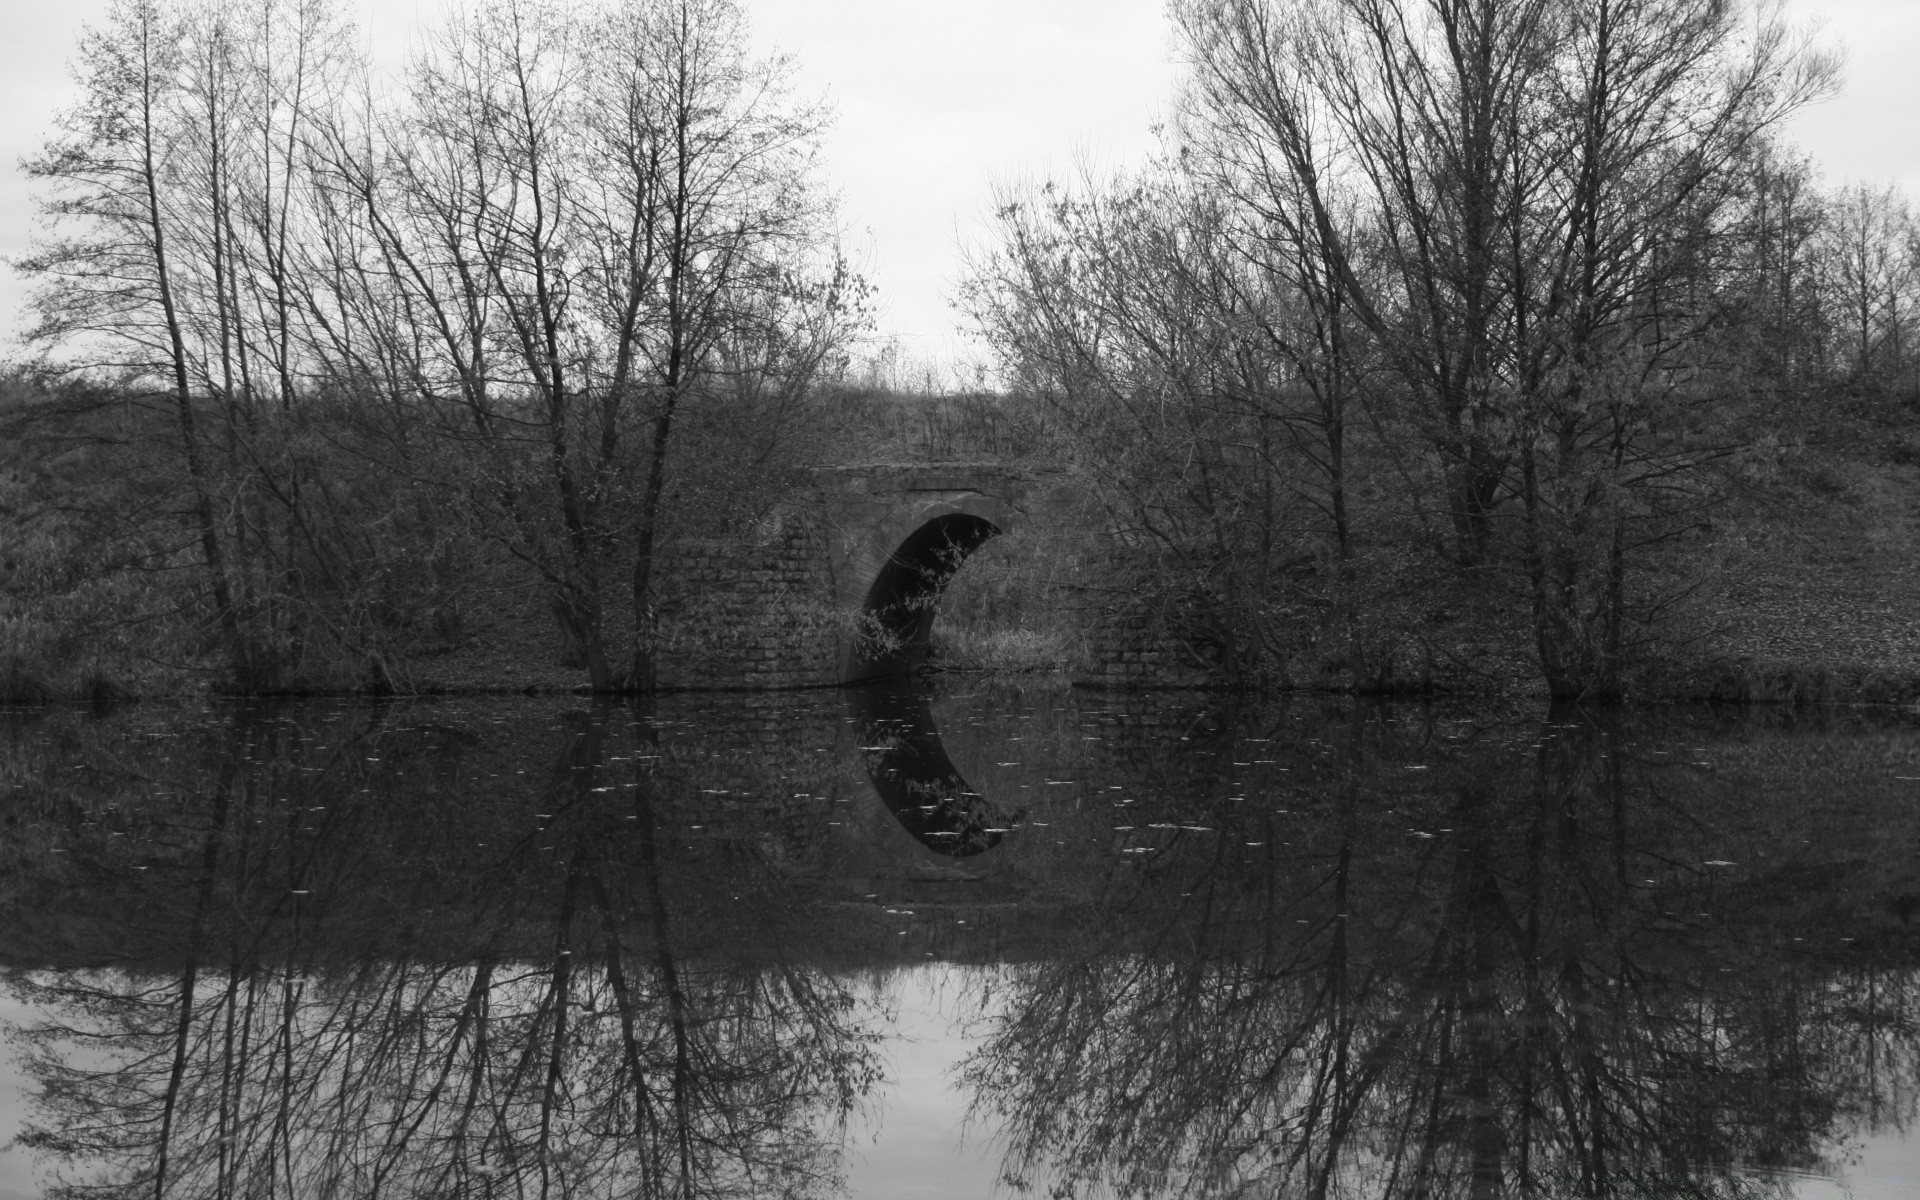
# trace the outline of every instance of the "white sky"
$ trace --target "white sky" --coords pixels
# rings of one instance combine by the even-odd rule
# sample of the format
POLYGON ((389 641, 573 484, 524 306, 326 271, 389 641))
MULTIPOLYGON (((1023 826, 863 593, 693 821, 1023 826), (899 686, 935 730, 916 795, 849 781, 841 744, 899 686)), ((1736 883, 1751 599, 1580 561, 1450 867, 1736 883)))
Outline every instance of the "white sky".
MULTIPOLYGON (((971 354, 949 300, 963 268, 960 247, 982 235, 993 183, 1065 173, 1084 157, 1106 167, 1137 161, 1152 145, 1151 123, 1163 112, 1176 75, 1158 0, 750 0, 757 40, 794 55, 803 92, 827 95, 839 114, 825 146, 828 176, 840 194, 848 240, 877 286, 880 334, 897 338, 909 357, 950 364, 971 354)), ((1833 179, 1893 180, 1920 196, 1920 0, 1786 0, 1793 19, 1822 23, 1822 42, 1842 48, 1848 59, 1845 91, 1796 120, 1796 137, 1833 179)), ((28 192, 13 164, 40 144, 52 112, 70 92, 63 65, 80 25, 104 11, 104 0, 0 0, 0 226, 0 257, 21 254, 33 224, 28 192)), ((384 57, 439 0, 360 0, 364 26, 384 57)), ((15 274, 0 269, 0 356, 11 354, 23 287, 15 274)))

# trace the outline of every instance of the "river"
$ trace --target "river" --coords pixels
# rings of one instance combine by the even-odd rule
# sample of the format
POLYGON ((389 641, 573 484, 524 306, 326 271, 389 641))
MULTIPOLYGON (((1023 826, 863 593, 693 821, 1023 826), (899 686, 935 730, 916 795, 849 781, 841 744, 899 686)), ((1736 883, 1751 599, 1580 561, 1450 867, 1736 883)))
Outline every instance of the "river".
POLYGON ((1863 1197, 1920 1193, 1920 722, 1885 711, 1527 710, 1304 697, 1257 703, 1195 693, 1117 695, 944 681, 828 692, 663 696, 638 705, 562 697, 200 704, 0 711, 0 1200, 62 1195, 261 1196, 1863 1197))

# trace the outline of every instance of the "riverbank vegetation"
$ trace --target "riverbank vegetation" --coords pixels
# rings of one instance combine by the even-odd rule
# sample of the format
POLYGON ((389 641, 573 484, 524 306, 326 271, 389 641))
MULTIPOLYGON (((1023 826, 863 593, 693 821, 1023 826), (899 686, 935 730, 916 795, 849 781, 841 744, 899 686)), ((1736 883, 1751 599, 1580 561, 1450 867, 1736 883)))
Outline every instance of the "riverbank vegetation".
POLYGON ((966 301, 1018 387, 1036 400, 1130 542, 1128 591, 1154 596, 1225 679, 1298 684, 1304 670, 1387 687, 1454 657, 1464 669, 1525 644, 1534 674, 1555 697, 1620 697, 1638 669, 1702 632, 1681 618, 1729 548, 1720 533, 1799 468, 1847 489, 1843 430, 1904 420, 1912 399, 1913 232, 1896 197, 1864 187, 1825 192, 1777 133, 1785 118, 1832 87, 1835 67, 1770 10, 1660 3, 1403 3, 1357 0, 1293 7, 1252 0, 1194 0, 1171 9, 1190 77, 1159 160, 1131 174, 1006 192, 966 301))
POLYGON ((1920 576, 1920 234, 1896 191, 1822 179, 1782 133, 1785 119, 1835 86, 1837 66, 1767 6, 1614 1, 1178 0, 1169 12, 1187 74, 1156 159, 1135 170, 1005 191, 958 297, 998 371, 957 392, 882 356, 858 367, 868 290, 839 250, 816 147, 827 113, 792 93, 784 64, 747 53, 742 10, 726 0, 608 0, 588 7, 490 0, 433 36, 392 85, 380 83, 323 0, 123 0, 79 48, 82 97, 32 163, 49 224, 25 270, 39 281, 29 359, 6 382, 0 468, 0 699, 106 699, 208 686, 243 692, 518 687, 644 688, 660 544, 749 528, 829 462, 986 460, 1049 471, 1078 488, 1111 538, 1069 554, 1043 537, 992 544, 957 575, 935 640, 941 666, 997 670, 1071 667, 1090 622, 1142 614, 1222 687, 1544 690, 1557 697, 1920 698, 1920 640, 1905 613, 1920 576))
POLYGON ((864 287, 836 250, 830 203, 814 165, 824 111, 791 92, 785 63, 749 53, 742 10, 728 0, 612 0, 605 4, 483 3, 435 31, 390 86, 359 54, 339 12, 321 0, 121 0, 82 40, 74 62, 81 93, 25 172, 39 185, 46 235, 19 268, 38 282, 29 334, 41 382, 8 405, 19 436, 10 485, 48 501, 22 521, 11 570, 45 593, 87 592, 48 609, 7 613, 14 691, 30 691, 17 665, 95 651, 145 605, 131 639, 242 692, 341 685, 393 689, 398 660, 455 635, 463 599, 500 564, 537 592, 565 637, 564 657, 598 690, 644 686, 653 553, 670 510, 725 527, 823 434, 809 386, 861 318, 864 287), (718 468, 675 475, 681 460, 718 468))

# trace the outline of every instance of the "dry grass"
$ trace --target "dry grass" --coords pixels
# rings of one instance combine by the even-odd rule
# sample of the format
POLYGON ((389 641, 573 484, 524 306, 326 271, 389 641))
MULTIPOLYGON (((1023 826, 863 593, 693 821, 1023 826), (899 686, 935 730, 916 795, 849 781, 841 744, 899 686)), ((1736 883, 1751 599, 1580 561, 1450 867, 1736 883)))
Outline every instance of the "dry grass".
POLYGON ((1076 661, 1075 642, 1061 630, 982 627, 969 625, 947 626, 936 624, 932 637, 933 663, 941 670, 1004 673, 1063 672, 1071 670, 1076 661))
POLYGON ((1650 670, 1638 694, 1658 698, 1794 703, 1910 703, 1920 698, 1920 464, 1887 454, 1812 465, 1801 484, 1773 509, 1721 528, 1709 553, 1719 569, 1684 616, 1698 639, 1650 670))

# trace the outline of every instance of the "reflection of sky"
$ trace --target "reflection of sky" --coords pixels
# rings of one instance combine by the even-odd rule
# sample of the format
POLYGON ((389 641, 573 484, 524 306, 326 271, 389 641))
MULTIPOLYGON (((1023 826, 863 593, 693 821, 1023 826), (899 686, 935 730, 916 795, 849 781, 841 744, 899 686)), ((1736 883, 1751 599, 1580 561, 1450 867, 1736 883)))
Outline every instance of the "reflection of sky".
POLYGON ((854 1122, 847 1173, 850 1195, 854 1200, 975 1198, 993 1193, 999 1157, 984 1131, 963 1129, 967 1097, 953 1085, 958 1063, 974 1046, 960 1026, 962 969, 931 966, 902 972, 888 981, 899 1019, 886 1046, 890 1075, 866 1119, 854 1122))
POLYGON ((1911 1133, 1905 1136, 1890 1134, 1865 1139, 1837 1184, 1824 1185, 1827 1190, 1805 1189, 1806 1200, 1847 1197, 1851 1200, 1909 1200, 1920 1195, 1920 1140, 1911 1133))
POLYGON ((30 1157, 25 1151, 10 1145, 21 1129, 26 1107, 23 1083, 16 1071, 19 1050, 5 1037, 28 1017, 29 1008, 0 991, 0 1200, 32 1200, 39 1195, 30 1157))
MULTIPOLYGON (((980 982, 977 969, 940 964, 900 972, 887 981, 890 999, 897 1007, 897 1020, 887 1041, 888 1077, 864 1118, 853 1121, 846 1176, 849 1200, 966 1200, 1013 1193, 998 1184, 1001 1148, 992 1129, 966 1123, 969 1097, 954 1084, 962 1059, 978 1045, 982 1031, 977 1026, 970 1037, 965 1025, 984 1016, 967 1002, 980 982)), ((1913 1200, 1920 1195, 1920 1137, 1885 1134, 1871 1137, 1837 1156, 1848 1164, 1834 1178, 1776 1177, 1789 1200, 1913 1200)))
MULTIPOLYGON (((974 1200, 1013 1194, 998 1184, 1001 1149, 992 1129, 966 1123, 968 1096, 954 1085, 960 1062, 980 1041, 977 1024, 968 1036, 981 979, 980 969, 931 964, 891 975, 884 988, 898 1016, 886 1044, 889 1077, 851 1125, 846 1173, 848 1200, 974 1200)), ((1780 1178, 1785 1196, 1795 1200, 1906 1200, 1920 1195, 1920 1138, 1890 1133, 1867 1138, 1837 1156, 1848 1164, 1832 1180, 1807 1177, 1780 1178)), ((26 1105, 24 1082, 17 1073, 18 1046, 0 1047, 0 1200, 34 1200, 41 1195, 29 1153, 7 1145, 19 1132, 26 1105)), ((10 1030, 30 1018, 30 1008, 0 994, 0 1030, 10 1030)))

